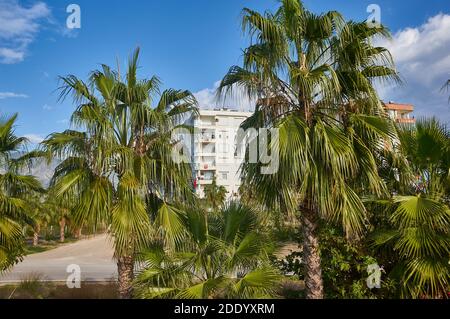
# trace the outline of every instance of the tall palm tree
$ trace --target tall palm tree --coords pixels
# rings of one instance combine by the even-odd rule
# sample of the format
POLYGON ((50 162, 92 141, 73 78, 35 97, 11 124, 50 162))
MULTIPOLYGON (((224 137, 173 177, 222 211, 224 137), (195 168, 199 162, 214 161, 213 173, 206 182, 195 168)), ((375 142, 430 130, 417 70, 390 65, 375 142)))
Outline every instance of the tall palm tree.
POLYGON ((0 271, 5 270, 19 260, 23 252, 23 246, 24 240, 22 232, 22 224, 31 221, 30 211, 31 203, 30 196, 43 191, 39 182, 35 177, 22 174, 24 168, 29 161, 33 157, 33 153, 22 155, 27 139, 23 137, 17 137, 14 132, 14 125, 18 115, 13 116, 0 119, 0 223, 0 271))
POLYGON ((253 116, 243 123, 243 128, 275 127, 279 129, 279 139, 272 139, 271 144, 280 155, 278 172, 270 175, 261 174, 261 164, 245 163, 242 170, 247 184, 255 190, 261 200, 269 205, 277 205, 295 213, 299 216, 303 233, 303 249, 307 298, 323 298, 323 281, 317 232, 320 220, 339 223, 349 240, 356 240, 364 234, 367 224, 366 211, 358 193, 362 191, 381 194, 386 190, 377 170, 375 154, 382 149, 385 141, 389 141, 396 136, 393 123, 388 120, 373 86, 374 81, 399 81, 390 54, 385 48, 372 46, 372 38, 385 37, 389 34, 384 28, 370 28, 364 23, 346 22, 338 12, 332 11, 317 15, 305 9, 299 0, 282 0, 279 9, 274 13, 267 12, 262 14, 249 9, 243 9, 243 28, 250 35, 252 44, 245 50, 243 67, 233 66, 223 79, 218 90, 218 95, 231 94, 236 87, 242 87, 250 96, 258 99, 253 116))
POLYGON ((139 48, 130 59, 127 72, 123 80, 120 73, 103 64, 101 70, 93 71, 87 84, 73 75, 62 77, 61 99, 71 93, 77 106, 71 120, 73 125, 85 130, 81 131, 70 130, 50 135, 43 143, 47 152, 64 159, 56 169, 52 182, 52 188, 57 196, 73 204, 72 217, 75 225, 108 225, 112 236, 118 268, 119 291, 122 298, 130 298, 132 294, 132 285, 136 252, 142 249, 153 233, 164 233, 167 240, 179 240, 179 213, 171 204, 178 199, 193 199, 190 165, 174 162, 172 158, 172 150, 177 141, 172 138, 172 132, 179 127, 184 115, 196 111, 196 101, 189 91, 169 89, 159 94, 160 81, 157 77, 141 80, 137 79, 139 48), (158 95, 160 100, 154 104, 158 95))
MULTIPOLYGON (((400 146, 399 153, 406 158, 407 162, 406 178, 409 182, 393 190, 395 195, 387 201, 381 201, 373 209, 378 225, 370 237, 372 245, 384 256, 389 276, 399 281, 399 296, 404 297, 422 297, 443 298, 448 291, 450 284, 450 267, 449 263, 450 245, 450 133, 446 127, 434 119, 420 119, 415 126, 399 127, 400 146)), ((396 168, 395 164, 391 167, 396 169, 398 179, 404 170, 396 168)))
POLYGON ((154 242, 152 248, 142 254, 142 258, 146 265, 136 278, 137 295, 142 298, 187 298, 198 299, 221 298, 258 298, 275 296, 279 276, 277 272, 270 264, 268 254, 271 248, 258 216, 254 211, 237 203, 231 203, 216 214, 212 215, 198 210, 191 210, 187 212, 184 221, 187 232, 183 245, 178 246, 175 251, 167 251, 159 242, 154 242))

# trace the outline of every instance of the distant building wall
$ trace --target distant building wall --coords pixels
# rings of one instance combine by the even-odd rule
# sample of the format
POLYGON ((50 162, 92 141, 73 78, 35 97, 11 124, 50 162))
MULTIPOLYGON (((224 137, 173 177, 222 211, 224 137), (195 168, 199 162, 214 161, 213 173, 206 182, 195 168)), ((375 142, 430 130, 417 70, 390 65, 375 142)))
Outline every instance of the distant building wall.
POLYGON ((398 123, 410 124, 414 124, 416 121, 412 113, 414 110, 414 106, 409 104, 403 104, 391 102, 384 104, 389 116, 398 123))
POLYGON ((245 154, 245 150, 238 150, 237 136, 237 132, 243 121, 253 114, 249 112, 240 112, 232 110, 200 110, 199 115, 191 117, 190 124, 193 125, 196 132, 192 147, 192 159, 195 191, 200 197, 204 197, 204 186, 212 183, 214 177, 219 186, 225 186, 228 192, 227 198, 238 198, 238 191, 241 181, 239 169, 244 159, 245 154))

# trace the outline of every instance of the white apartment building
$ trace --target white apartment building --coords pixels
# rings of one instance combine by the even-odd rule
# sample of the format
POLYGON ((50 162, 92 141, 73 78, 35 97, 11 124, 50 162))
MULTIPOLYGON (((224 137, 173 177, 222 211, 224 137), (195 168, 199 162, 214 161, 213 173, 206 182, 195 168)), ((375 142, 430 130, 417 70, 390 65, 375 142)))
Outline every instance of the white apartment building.
POLYGON ((199 197, 204 197, 204 186, 212 183, 214 176, 216 179, 216 183, 226 187, 228 199, 238 197, 238 190, 241 182, 239 168, 244 159, 245 153, 245 147, 242 143, 238 150, 237 133, 242 122, 253 114, 250 112, 243 112, 226 109, 217 109, 215 110, 200 110, 198 115, 193 116, 190 120, 190 124, 194 126, 195 132, 193 143, 191 147, 195 190, 199 197))

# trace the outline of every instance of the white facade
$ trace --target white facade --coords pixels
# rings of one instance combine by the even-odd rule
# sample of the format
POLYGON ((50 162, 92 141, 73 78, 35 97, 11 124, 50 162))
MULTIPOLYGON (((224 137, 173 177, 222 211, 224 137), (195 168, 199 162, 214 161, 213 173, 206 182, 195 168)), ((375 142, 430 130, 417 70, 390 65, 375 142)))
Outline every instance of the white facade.
POLYGON ((204 186, 212 183, 214 176, 216 179, 216 183, 221 186, 225 186, 228 192, 226 197, 235 199, 238 195, 238 190, 241 183, 239 168, 244 159, 245 152, 242 148, 238 150, 237 135, 238 129, 243 121, 253 114, 249 112, 242 112, 231 110, 200 110, 198 115, 192 118, 191 123, 194 127, 196 133, 194 139, 192 147, 192 159, 195 181, 195 190, 198 196, 204 197, 204 186))

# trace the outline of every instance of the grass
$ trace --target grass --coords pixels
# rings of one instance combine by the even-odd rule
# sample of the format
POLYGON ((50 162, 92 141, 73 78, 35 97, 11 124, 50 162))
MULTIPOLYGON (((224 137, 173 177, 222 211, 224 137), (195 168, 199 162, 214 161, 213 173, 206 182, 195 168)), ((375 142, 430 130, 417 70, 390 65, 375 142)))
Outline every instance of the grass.
POLYGON ((58 240, 54 240, 46 241, 42 240, 40 244, 37 246, 27 245, 25 249, 25 255, 30 255, 43 252, 54 249, 66 244, 75 242, 78 240, 74 238, 66 238, 65 242, 63 243, 59 242, 58 240))
POLYGON ((117 282, 89 283, 83 282, 80 289, 69 289, 65 283, 61 283, 47 282, 43 281, 41 276, 34 274, 17 285, 12 285, 0 286, 0 299, 118 299, 117 286, 117 282))

